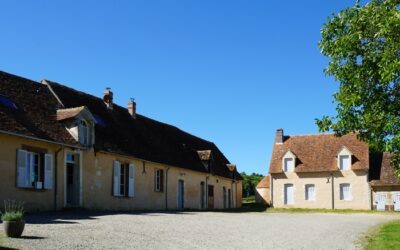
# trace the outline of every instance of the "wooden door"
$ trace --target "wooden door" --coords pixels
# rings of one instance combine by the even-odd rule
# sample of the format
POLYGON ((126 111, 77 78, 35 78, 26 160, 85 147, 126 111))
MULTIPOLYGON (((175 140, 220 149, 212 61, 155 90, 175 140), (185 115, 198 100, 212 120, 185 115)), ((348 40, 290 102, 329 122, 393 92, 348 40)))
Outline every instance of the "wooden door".
POLYGON ((185 204, 183 203, 185 203, 184 198, 184 182, 183 180, 179 180, 178 183, 178 209, 184 209, 185 204))
POLYGON ((394 194, 393 195, 394 211, 400 211, 400 193, 396 193, 394 194))
POLYGON ((294 204, 294 189, 293 184, 285 184, 284 188, 285 196, 284 194, 285 202, 284 200, 285 204, 285 205, 289 205, 294 204))
POLYGON ((210 185, 208 185, 208 209, 214 209, 214 186, 210 185))
POLYGON ((376 200, 377 208, 378 211, 384 211, 386 210, 385 206, 386 208, 386 194, 379 194, 379 192, 376 196, 376 200))

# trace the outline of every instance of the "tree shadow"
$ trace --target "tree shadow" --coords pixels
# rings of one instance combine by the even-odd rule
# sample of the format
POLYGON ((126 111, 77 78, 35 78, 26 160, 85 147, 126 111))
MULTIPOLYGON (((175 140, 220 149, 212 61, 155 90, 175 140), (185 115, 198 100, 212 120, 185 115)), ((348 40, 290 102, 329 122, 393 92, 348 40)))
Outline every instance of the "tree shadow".
POLYGON ((39 240, 46 239, 46 237, 31 236, 22 236, 18 239, 33 240, 39 240))
POLYGON ((4 247, 0 246, 0 250, 19 250, 15 248, 4 247))

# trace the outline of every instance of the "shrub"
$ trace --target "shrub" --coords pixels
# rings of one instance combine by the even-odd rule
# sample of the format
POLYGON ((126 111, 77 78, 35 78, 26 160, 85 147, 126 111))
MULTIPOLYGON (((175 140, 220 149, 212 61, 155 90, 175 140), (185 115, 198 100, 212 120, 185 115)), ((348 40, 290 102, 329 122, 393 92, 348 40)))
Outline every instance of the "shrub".
POLYGON ((22 202, 18 202, 13 200, 7 200, 9 201, 4 201, 4 212, 0 212, 2 221, 21 221, 23 218, 25 211, 24 212, 24 207, 22 202))

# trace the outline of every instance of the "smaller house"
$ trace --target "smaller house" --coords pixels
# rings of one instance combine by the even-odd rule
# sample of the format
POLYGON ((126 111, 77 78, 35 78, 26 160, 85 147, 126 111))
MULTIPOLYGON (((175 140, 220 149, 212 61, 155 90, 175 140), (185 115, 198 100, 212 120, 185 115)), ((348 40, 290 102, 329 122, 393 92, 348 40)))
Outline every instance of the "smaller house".
POLYGON ((269 206, 271 203, 270 184, 270 177, 271 176, 267 175, 260 181, 256 187, 255 193, 256 203, 260 204, 267 205, 269 206))
POLYGON ((359 140, 356 134, 352 133, 339 137, 332 134, 298 135, 285 135, 282 129, 277 129, 269 172, 271 176, 270 182, 271 205, 275 207, 288 208, 292 207, 301 208, 342 209, 357 209, 389 211, 400 211, 400 182, 396 175, 392 162, 393 155, 386 152, 373 153, 367 143, 359 140))
POLYGON ((372 209, 382 211, 400 211, 400 183, 399 179, 396 175, 396 172, 392 164, 392 154, 388 153, 376 153, 371 155, 371 163, 372 167, 370 173, 370 182, 372 193, 372 209))

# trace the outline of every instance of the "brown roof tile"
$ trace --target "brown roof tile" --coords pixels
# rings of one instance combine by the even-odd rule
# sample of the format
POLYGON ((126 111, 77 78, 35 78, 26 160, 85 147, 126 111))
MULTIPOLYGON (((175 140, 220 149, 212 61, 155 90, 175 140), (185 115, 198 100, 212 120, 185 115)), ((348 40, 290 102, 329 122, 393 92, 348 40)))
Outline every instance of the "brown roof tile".
POLYGON ((58 123, 56 119, 56 111, 59 106, 57 101, 47 87, 43 85, 33 81, 13 75, 0 71, 0 94, 12 100, 16 104, 17 110, 0 104, 0 130, 7 132, 54 142, 79 146, 62 124, 58 123))
POLYGON ((370 159, 371 164, 370 171, 370 182, 372 186, 400 185, 399 177, 396 176, 396 172, 392 164, 392 153, 372 153, 370 159))
POLYGON ((257 184, 256 188, 270 188, 270 176, 268 176, 270 175, 266 176, 257 184))
POLYGON ((316 135, 292 136, 286 136, 282 144, 274 144, 270 167, 270 173, 282 173, 282 159, 285 153, 290 150, 294 154, 296 155, 296 163, 295 172, 314 172, 337 171, 339 170, 337 166, 337 155, 341 150, 344 147, 348 148, 353 154, 352 165, 352 170, 359 170, 368 169, 369 165, 369 149, 367 144, 357 139, 356 134, 349 134, 342 137, 338 137, 332 134, 318 134, 316 135))
MULTIPOLYGON (((214 174, 230 178, 243 179, 236 170, 232 173, 226 165, 230 163, 214 143, 208 141, 192 135, 173 126, 159 122, 141 115, 137 113, 136 118, 132 118, 127 109, 113 103, 113 110, 107 109, 103 99, 72 89, 60 84, 46 80, 56 94, 64 105, 64 108, 87 107, 97 120, 102 119, 98 123, 103 125, 96 125, 96 132, 95 149, 127 155, 131 155, 142 159, 203 172, 207 172, 199 156, 198 151, 209 152, 210 158, 212 153, 212 161, 209 170, 214 174)), ((203 154, 206 158, 207 153, 203 154)))

